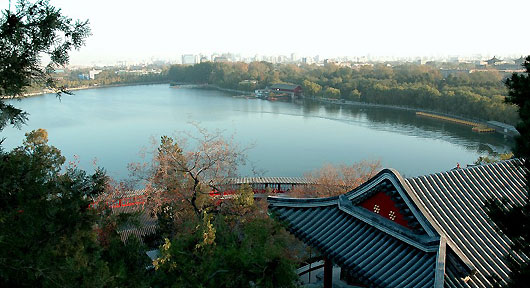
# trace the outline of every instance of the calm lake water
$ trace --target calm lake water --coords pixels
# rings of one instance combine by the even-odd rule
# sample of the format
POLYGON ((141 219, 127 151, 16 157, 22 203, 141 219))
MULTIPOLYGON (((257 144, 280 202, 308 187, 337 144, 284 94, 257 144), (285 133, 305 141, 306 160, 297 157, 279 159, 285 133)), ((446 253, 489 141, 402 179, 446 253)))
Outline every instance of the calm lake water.
MULTIPOLYGON (((167 85, 148 85, 96 89, 76 91, 74 95, 63 95, 60 100, 54 95, 45 95, 14 101, 14 105, 21 108, 30 114, 28 123, 20 130, 9 127, 0 133, 0 137, 7 137, 3 145, 7 149, 20 145, 26 132, 39 128, 48 129, 50 144, 59 148, 69 161, 78 155, 81 168, 92 171, 95 158, 98 165, 106 168, 110 176, 119 179, 128 177, 127 163, 140 161, 141 148, 151 147, 151 136, 158 140, 161 135, 173 135, 179 131, 197 132, 189 121, 199 122, 202 127, 209 129, 223 129, 227 135, 235 134, 235 139, 242 145, 253 143, 255 147, 248 152, 248 157, 253 166, 264 172, 263 176, 302 176, 304 172, 316 169, 326 163, 347 164, 363 160, 380 160, 383 167, 395 168, 404 176, 415 176, 448 170, 456 166, 457 162, 464 166, 472 163, 480 156, 509 151, 513 144, 512 140, 499 134, 479 134, 472 132, 470 127, 424 118, 417 117, 414 112, 383 108, 325 105, 308 101, 298 103, 270 102, 265 100, 234 98, 232 94, 214 90, 171 88, 167 85)), ((241 169, 242 176, 252 176, 251 167, 247 165, 241 169)))

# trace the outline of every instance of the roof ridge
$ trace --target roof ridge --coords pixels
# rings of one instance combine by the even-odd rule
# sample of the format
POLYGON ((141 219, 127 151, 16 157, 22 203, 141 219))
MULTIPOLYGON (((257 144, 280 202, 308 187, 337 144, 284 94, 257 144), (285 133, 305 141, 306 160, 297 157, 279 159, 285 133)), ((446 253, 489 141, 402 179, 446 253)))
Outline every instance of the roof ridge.
POLYGON ((405 180, 413 179, 417 179, 422 177, 426 177, 444 175, 457 171, 470 171, 475 169, 479 169, 481 167, 497 166, 501 165, 505 163, 509 163, 515 165, 522 165, 522 160, 518 158, 514 158, 510 159, 502 160, 490 163, 478 164, 466 167, 467 168, 454 168, 449 170, 433 173, 428 174, 405 178, 405 180))

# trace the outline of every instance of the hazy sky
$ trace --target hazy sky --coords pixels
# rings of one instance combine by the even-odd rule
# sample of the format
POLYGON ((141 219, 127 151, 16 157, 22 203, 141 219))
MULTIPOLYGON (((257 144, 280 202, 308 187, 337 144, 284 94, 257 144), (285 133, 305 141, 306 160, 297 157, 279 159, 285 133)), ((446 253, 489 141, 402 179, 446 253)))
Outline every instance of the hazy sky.
MULTIPOLYGON (((153 58, 176 59, 182 54, 195 53, 231 52, 246 55, 270 55, 277 54, 290 55, 293 51, 299 55, 330 57, 335 56, 426 56, 449 55, 525 55, 530 53, 530 40, 526 13, 529 7, 528 0, 513 1, 421 0, 386 0, 341 1, 333 0, 310 1, 270 0, 266 1, 238 0, 211 1, 203 0, 184 1, 138 0, 50 0, 51 4, 62 9, 65 15, 73 18, 90 19, 92 34, 80 52, 72 53, 71 64, 109 63, 118 60, 149 59, 153 58)), ((8 0, 0 0, 1 8, 7 8, 8 0)))

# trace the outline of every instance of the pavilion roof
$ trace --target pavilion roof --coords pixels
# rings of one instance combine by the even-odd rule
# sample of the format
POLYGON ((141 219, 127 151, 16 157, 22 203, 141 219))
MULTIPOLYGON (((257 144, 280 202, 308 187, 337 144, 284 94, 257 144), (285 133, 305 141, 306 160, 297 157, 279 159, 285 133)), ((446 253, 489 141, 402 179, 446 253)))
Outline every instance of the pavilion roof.
POLYGON ((301 199, 269 197, 269 210, 272 215, 286 224, 288 230, 301 240, 315 248, 369 286, 384 287, 492 287, 491 278, 498 278, 505 284, 509 270, 503 257, 509 249, 509 240, 497 232, 484 211, 485 201, 491 197, 498 198, 507 197, 510 203, 521 203, 525 200, 524 171, 519 160, 509 160, 495 163, 407 179, 403 179, 396 170, 386 169, 356 189, 337 197, 314 199, 301 199), (392 197, 409 227, 404 226, 362 207, 361 202, 382 191, 392 197))
POLYGON ((309 179, 300 177, 243 177, 241 178, 230 178, 226 180, 226 184, 313 184, 309 179))
POLYGON ((111 208, 112 214, 131 213, 137 213, 136 217, 132 219, 132 221, 122 225, 118 227, 117 232, 120 236, 121 240, 125 242, 130 237, 133 235, 138 238, 136 239, 142 240, 142 236, 143 237, 147 235, 156 233, 157 225, 157 217, 151 215, 146 211, 144 209, 144 205, 134 205, 130 206, 116 207, 111 208))
POLYGON ((293 90, 301 86, 299 85, 293 84, 277 83, 278 84, 273 84, 271 87, 271 89, 278 89, 293 90))

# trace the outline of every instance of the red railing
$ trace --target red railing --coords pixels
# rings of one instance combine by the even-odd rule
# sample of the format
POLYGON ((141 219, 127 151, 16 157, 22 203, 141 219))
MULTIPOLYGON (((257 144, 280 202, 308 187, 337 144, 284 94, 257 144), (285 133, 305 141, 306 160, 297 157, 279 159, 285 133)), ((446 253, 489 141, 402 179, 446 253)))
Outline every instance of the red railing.
POLYGON ((146 200, 146 196, 144 195, 140 195, 136 196, 126 197, 120 199, 116 199, 105 201, 94 202, 90 204, 90 208, 94 208, 99 205, 103 204, 110 208, 114 208, 131 206, 145 204, 146 200))
MULTIPOLYGON (((115 208, 131 206, 137 205, 141 205, 146 203, 146 195, 138 195, 134 196, 124 197, 119 199, 115 199, 104 201, 98 201, 94 202, 89 205, 90 208, 94 208, 99 205, 103 204, 110 208, 115 208)), ((237 189, 227 189, 222 192, 215 190, 210 191, 209 195, 212 197, 223 197, 230 198, 230 196, 237 194, 239 190, 237 189)), ((291 187, 284 188, 280 186, 281 189, 272 189, 268 191, 273 194, 284 193, 289 192, 291 187)), ((261 188, 253 188, 254 194, 263 194, 267 193, 267 189, 261 188)), ((277 188, 279 186, 274 184, 277 188)))

